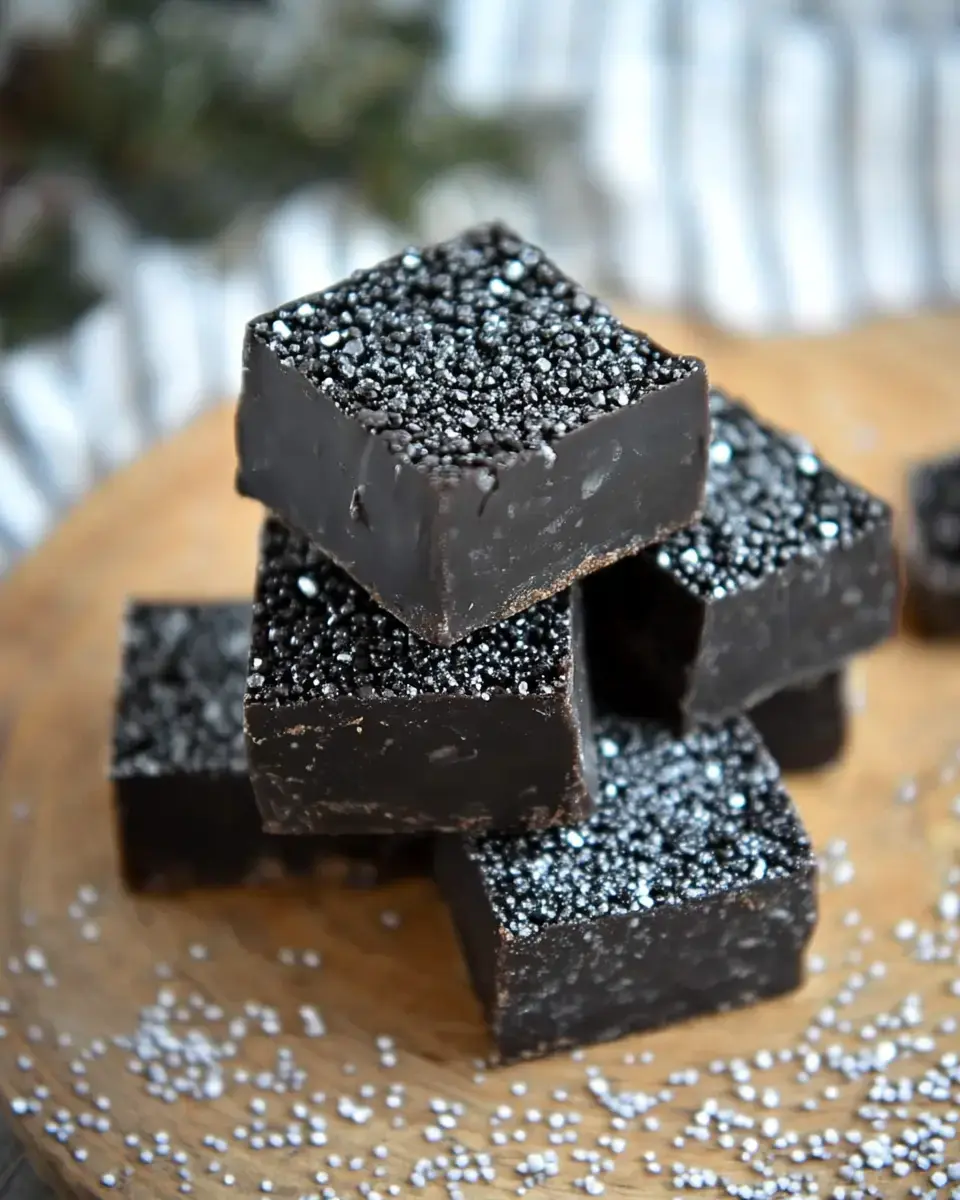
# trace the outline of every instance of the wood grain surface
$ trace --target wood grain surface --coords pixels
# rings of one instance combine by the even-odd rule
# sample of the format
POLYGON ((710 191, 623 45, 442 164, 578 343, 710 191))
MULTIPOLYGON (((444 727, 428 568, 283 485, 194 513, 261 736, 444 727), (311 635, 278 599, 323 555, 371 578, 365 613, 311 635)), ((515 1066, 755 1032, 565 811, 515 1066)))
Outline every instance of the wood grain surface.
MULTIPOLYGON (((834 1072, 798 1079, 797 1061, 815 1044, 807 1028, 827 1003, 851 1013, 852 1026, 831 1029, 828 1040, 856 1048, 870 1040, 859 1025, 896 1010, 911 993, 922 999, 924 1030, 960 1008, 948 985, 957 975, 954 920, 935 911, 946 872, 960 860, 960 822, 951 810, 960 736, 960 651, 900 638, 852 668, 856 712, 851 750, 843 766, 792 788, 824 857, 823 917, 814 948, 816 968, 799 994, 757 1008, 506 1071, 480 1071, 487 1040, 444 912, 429 882, 415 881, 364 894, 327 883, 272 894, 230 892, 169 899, 128 898, 117 883, 109 790, 104 781, 120 612, 125 598, 248 595, 259 510, 233 496, 230 412, 224 407, 104 486, 4 585, 0 597, 0 990, 12 1011, 0 1015, 0 1086, 6 1111, 39 1096, 42 1112, 13 1116, 15 1132, 36 1168, 64 1195, 104 1194, 104 1174, 129 1196, 223 1195, 228 1172, 242 1193, 355 1195, 366 1180, 375 1193, 483 1196, 515 1194, 524 1157, 550 1148, 548 1124, 525 1116, 528 1109, 564 1114, 578 1141, 557 1146, 558 1174, 539 1185, 539 1195, 569 1195, 591 1167, 571 1154, 578 1147, 610 1162, 598 1176, 607 1196, 671 1197, 671 1163, 712 1168, 726 1179, 758 1180, 738 1154, 690 1138, 672 1144, 706 1096, 761 1121, 760 1088, 775 1088, 780 1126, 798 1133, 865 1123, 857 1114, 873 1078, 834 1072), (276 1010, 276 1021, 255 1007, 220 1096, 165 1103, 129 1065, 134 1052, 124 1039, 147 1036, 140 1011, 171 988, 189 1018, 175 1027, 181 1037, 194 1024, 222 1042, 227 1034, 209 1004, 234 1017, 250 1003, 276 1010), (269 1130, 286 1130, 296 1102, 327 1121, 325 1146, 251 1148, 252 1097, 264 1097, 269 1130), (610 1091, 657 1093, 673 1072, 701 1068, 675 1082, 654 1109, 659 1129, 632 1118, 622 1130, 588 1087, 589 1071, 609 1081, 610 1091), (413 1163, 451 1151, 452 1143, 493 1157, 493 1182, 409 1181, 413 1163), (759 1100, 738 1095, 729 1074, 703 1072, 717 1056, 750 1058, 762 1049, 794 1051, 793 1061, 753 1072, 759 1100), (302 1070, 300 1091, 264 1092, 232 1071, 288 1073, 302 1070), (892 932, 905 919, 946 947, 937 961, 919 961, 914 942, 892 932), (320 1008, 327 1036, 306 1038, 298 1012, 305 1003, 320 1008), (169 1156, 139 1161, 160 1130, 168 1134, 169 1156), (439 1121, 430 1099, 445 1101, 449 1128, 423 1134, 439 1121), (384 1063, 378 1036, 394 1039, 397 1064, 384 1063), (387 1105, 388 1088, 402 1083, 402 1106, 387 1105), (642 1154, 654 1151, 663 1173, 649 1174, 642 1154), (312 948, 323 956, 319 969, 296 957, 312 948), (514 1112, 497 1127, 495 1109, 506 1102, 514 1112), (510 1131, 507 1146, 490 1144, 495 1129, 510 1131), (817 1112, 800 1104, 818 1096, 817 1112)), ((899 504, 907 460, 960 443, 960 318, 934 316, 869 327, 844 337, 751 343, 658 319, 642 323, 670 346, 704 355, 714 380, 748 396, 766 414, 809 435, 831 460, 899 504)), ((934 1032, 931 1045, 901 1048, 914 1073, 959 1037, 934 1032)), ((0 1194, 37 1195, 10 1154, 0 1169, 0 1194)), ((839 1181, 835 1161, 805 1164, 827 1193, 839 1181)), ((764 1143, 777 1170, 792 1170, 787 1149, 764 1143)))

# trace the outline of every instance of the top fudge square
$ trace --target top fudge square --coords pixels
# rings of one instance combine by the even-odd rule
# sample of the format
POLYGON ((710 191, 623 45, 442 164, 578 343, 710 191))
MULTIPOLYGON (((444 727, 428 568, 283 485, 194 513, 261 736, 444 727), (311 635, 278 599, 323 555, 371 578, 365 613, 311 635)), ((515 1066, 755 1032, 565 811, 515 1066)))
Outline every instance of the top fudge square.
POLYGON ((238 491, 265 504, 334 559, 383 606, 426 640, 448 646, 563 589, 575 579, 669 534, 693 519, 703 499, 708 431, 705 370, 698 359, 673 355, 625 326, 535 247, 495 223, 426 249, 411 250, 252 321, 246 331, 242 388, 237 418, 238 491))

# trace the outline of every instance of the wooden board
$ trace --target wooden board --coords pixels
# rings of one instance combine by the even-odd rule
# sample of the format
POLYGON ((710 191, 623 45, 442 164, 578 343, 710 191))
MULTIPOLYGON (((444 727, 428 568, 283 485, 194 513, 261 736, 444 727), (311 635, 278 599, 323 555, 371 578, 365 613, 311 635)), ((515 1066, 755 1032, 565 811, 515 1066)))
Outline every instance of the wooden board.
MULTIPOLYGON (((132 1197, 177 1195, 184 1164, 198 1197, 224 1194, 223 1171, 245 1195, 270 1179, 275 1196, 293 1197, 321 1190, 311 1179, 329 1154, 365 1156, 363 1168, 325 1167, 342 1196, 369 1179, 384 1197, 395 1182, 405 1194, 446 1195, 438 1183, 421 1190, 407 1183, 412 1162, 445 1151, 449 1137, 496 1158, 496 1181, 461 1185, 465 1196, 512 1195, 521 1179, 513 1166, 549 1146, 547 1125, 529 1122, 525 1141, 490 1147, 490 1118, 497 1105, 581 1113, 577 1146, 592 1152, 611 1130, 610 1113, 586 1090, 587 1067, 598 1068, 613 1090, 656 1092, 672 1072, 714 1059, 801 1046, 810 1020, 869 961, 885 961, 886 974, 854 987, 852 1011, 876 1016, 915 992, 925 1003, 924 1028, 960 1005, 946 986, 959 972, 948 941, 943 963, 919 963, 890 932, 902 918, 945 932, 934 910, 944 873, 960 855, 960 820, 950 815, 956 752, 960 742, 960 654, 900 638, 852 671, 860 705, 851 752, 843 767, 794 788, 820 848, 829 852, 817 953, 825 962, 800 993, 777 1003, 588 1051, 582 1062, 567 1056, 474 1078, 486 1038, 444 913, 429 883, 414 882, 367 894, 320 885, 284 894, 214 894, 175 900, 131 899, 117 885, 105 766, 119 617, 124 596, 229 596, 249 591, 258 509, 233 497, 230 413, 216 411, 94 495, 5 585, 0 596, 0 730, 4 744, 0 782, 0 989, 13 1011, 0 1017, 0 1089, 8 1102, 41 1093, 44 1111, 15 1120, 35 1165, 65 1194, 102 1194, 105 1171, 132 1197), (164 1104, 126 1067, 132 1052, 112 1040, 136 1034, 140 1011, 167 985, 187 1004, 194 992, 234 1015, 249 1001, 275 1009, 282 1034, 262 1033, 254 1018, 233 1066, 275 1072, 281 1047, 305 1073, 305 1091, 268 1096, 270 1128, 284 1128, 297 1100, 328 1119, 327 1146, 253 1150, 231 1132, 250 1119, 251 1085, 231 1082, 220 1098, 164 1104), (124 1134, 150 1141, 162 1129, 186 1162, 141 1163, 124 1134), (464 1106, 441 1144, 424 1139, 431 1097, 464 1106), (320 1007, 329 1032, 318 1040, 304 1037, 297 1009, 305 1003, 320 1007), (77 1126, 64 1146, 54 1134, 83 1111, 109 1120, 103 1131, 77 1126), (320 969, 278 961, 282 948, 320 951, 320 969), (341 1096, 370 1106, 369 1120, 337 1115, 341 1096), (395 1039, 397 1066, 381 1066, 377 1036, 395 1039), (385 1088, 404 1084, 403 1107, 387 1108, 385 1088), (204 1137, 228 1139, 223 1153, 204 1146, 204 1137), (380 1142, 389 1144, 389 1158, 369 1157, 380 1142), (157 979, 157 963, 168 963, 171 979, 157 979), (206 1171, 211 1158, 224 1164, 220 1176, 206 1171), (90 1098, 73 1090, 86 1079, 90 1098)), ((649 328, 670 345, 704 354, 715 379, 749 396, 768 414, 807 433, 833 461, 898 502, 906 460, 960 442, 960 319, 936 317, 875 326, 838 339, 749 343, 652 319, 649 328)), ((673 1160, 756 1181, 733 1151, 670 1142, 706 1095, 761 1119, 770 1112, 736 1095, 730 1076, 706 1074, 657 1106, 658 1131, 630 1120, 623 1147, 598 1147, 613 1169, 601 1175, 608 1196, 670 1196, 673 1160), (642 1153, 654 1150, 665 1165, 660 1178, 644 1169, 642 1153)), ((796 1064, 755 1072, 755 1084, 778 1088, 784 1129, 849 1128, 869 1086, 831 1073, 798 1083, 796 1064), (839 1093, 810 1114, 796 1104, 832 1083, 839 1093)), ((559 1172, 539 1193, 564 1196, 589 1167, 558 1146, 559 1172)), ((862 1048, 856 1028, 823 1039, 862 1048)), ((804 1167, 836 1184, 836 1163, 804 1167)), ((192 1020, 209 1031, 215 1024, 198 1010, 192 1020)))

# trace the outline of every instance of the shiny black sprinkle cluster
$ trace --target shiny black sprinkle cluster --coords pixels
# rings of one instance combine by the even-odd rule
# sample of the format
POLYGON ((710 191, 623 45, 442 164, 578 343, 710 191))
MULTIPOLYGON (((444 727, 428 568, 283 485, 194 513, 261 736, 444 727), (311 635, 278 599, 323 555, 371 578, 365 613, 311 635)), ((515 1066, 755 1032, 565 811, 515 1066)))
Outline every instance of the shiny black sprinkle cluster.
POLYGON ((362 698, 412 697, 421 695, 488 696, 493 694, 544 695, 566 689, 572 667, 571 645, 572 629, 569 593, 561 593, 489 628, 477 631, 450 648, 427 643, 377 604, 345 572, 303 538, 288 531, 278 520, 268 517, 262 535, 247 690, 247 701, 280 704, 325 697, 358 696, 362 698))
POLYGON ((915 472, 913 488, 917 522, 926 552, 932 558, 952 566, 960 566, 960 457, 948 457, 926 464, 915 472))
POLYGON ((597 729, 601 794, 596 814, 581 825, 516 836, 493 834, 467 841, 467 853, 478 867, 497 923, 515 938, 529 937, 548 926, 646 912, 788 875, 811 866, 811 846, 789 797, 781 785, 777 768, 749 721, 737 717, 718 726, 705 726, 677 741, 657 726, 606 718, 597 729))
POLYGON ((712 430, 705 508, 701 519, 644 554, 700 598, 718 598, 751 586, 796 558, 818 559, 838 548, 850 548, 865 532, 890 519, 889 509, 881 500, 830 471, 807 443, 760 422, 747 408, 714 391, 710 398, 712 430))
POLYGON ((436 474, 449 475, 464 469, 507 466, 522 451, 550 454, 549 446, 564 434, 607 412, 643 401, 646 393, 684 377, 700 365, 693 359, 671 356, 643 336, 626 329, 605 307, 568 278, 540 251, 500 224, 479 227, 433 247, 409 250, 324 291, 286 305, 252 323, 252 333, 368 429, 380 432, 398 456, 436 474))
POLYGON ((249 646, 250 604, 132 604, 125 619, 122 670, 114 733, 113 777, 126 778, 143 775, 157 776, 187 772, 243 771, 246 763, 242 723, 243 684, 249 646))

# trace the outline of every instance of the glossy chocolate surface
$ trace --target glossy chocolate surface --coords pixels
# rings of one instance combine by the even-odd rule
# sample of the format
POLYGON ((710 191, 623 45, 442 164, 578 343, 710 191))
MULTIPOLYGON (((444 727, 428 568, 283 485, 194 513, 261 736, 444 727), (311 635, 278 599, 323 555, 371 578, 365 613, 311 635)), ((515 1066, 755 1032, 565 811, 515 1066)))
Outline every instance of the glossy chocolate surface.
POLYGON ((848 727, 848 707, 846 699, 847 674, 844 670, 829 673, 818 679, 783 689, 749 711, 748 715, 783 771, 796 772, 814 771, 839 762, 846 746, 848 727))

